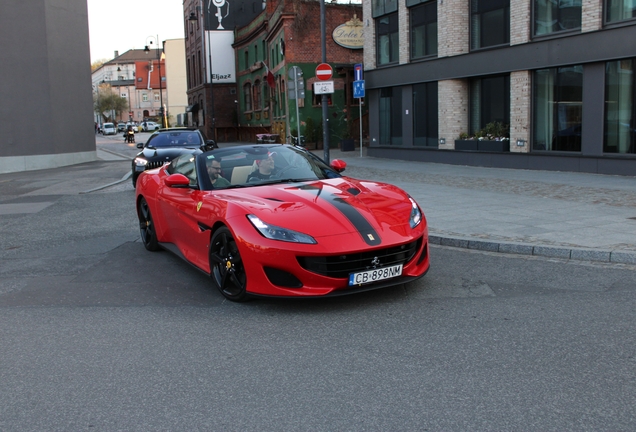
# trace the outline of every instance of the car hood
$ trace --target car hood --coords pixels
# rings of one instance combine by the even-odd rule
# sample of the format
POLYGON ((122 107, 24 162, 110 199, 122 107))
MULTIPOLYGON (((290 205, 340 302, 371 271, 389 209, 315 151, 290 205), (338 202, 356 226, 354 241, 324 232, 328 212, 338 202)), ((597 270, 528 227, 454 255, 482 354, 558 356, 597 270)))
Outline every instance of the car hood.
POLYGON ((355 233, 361 235, 367 244, 372 245, 380 244, 382 239, 396 241, 414 235, 409 223, 412 206, 408 195, 398 187, 388 184, 342 177, 340 178, 310 182, 255 186, 248 189, 230 189, 215 197, 225 199, 229 206, 236 206, 237 215, 254 214, 267 223, 309 234, 316 238, 355 233))
POLYGON ((155 148, 145 148, 140 152, 138 153, 137 157, 142 157, 149 161, 157 161, 161 160, 168 161, 173 159, 183 154, 189 153, 193 153, 201 148, 197 146, 185 146, 183 147, 175 147, 155 148))

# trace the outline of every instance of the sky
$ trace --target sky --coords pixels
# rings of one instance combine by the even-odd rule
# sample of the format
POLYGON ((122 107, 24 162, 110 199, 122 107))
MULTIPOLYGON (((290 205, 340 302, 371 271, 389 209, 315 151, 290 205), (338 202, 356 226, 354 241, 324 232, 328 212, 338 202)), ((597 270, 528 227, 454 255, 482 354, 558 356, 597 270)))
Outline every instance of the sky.
POLYGON ((114 51, 119 51, 120 55, 131 49, 143 49, 150 35, 153 40, 158 36, 160 41, 171 39, 184 38, 183 18, 183 0, 107 0, 87 0, 91 59, 91 63, 101 59, 111 60, 114 56, 114 51))

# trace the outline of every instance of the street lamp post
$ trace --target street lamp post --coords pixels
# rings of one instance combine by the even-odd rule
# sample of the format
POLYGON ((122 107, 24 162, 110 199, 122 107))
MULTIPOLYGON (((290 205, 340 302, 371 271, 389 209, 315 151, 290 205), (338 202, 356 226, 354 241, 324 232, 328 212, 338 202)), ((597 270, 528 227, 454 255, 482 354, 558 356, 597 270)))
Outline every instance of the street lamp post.
MULTIPOLYGON (((161 59, 163 51, 163 45, 160 51, 159 47, 156 50, 158 63, 159 79, 160 101, 161 124, 162 128, 167 126, 166 111, 163 104, 162 86, 161 63, 161 59)), ((150 35, 147 39, 147 44, 144 49, 144 51, 147 55, 150 51, 149 45, 152 45, 153 41, 152 38, 155 38, 155 42, 158 47, 159 43, 159 39, 157 34, 156 38, 150 35), (150 40, 148 43, 148 38, 150 40)))

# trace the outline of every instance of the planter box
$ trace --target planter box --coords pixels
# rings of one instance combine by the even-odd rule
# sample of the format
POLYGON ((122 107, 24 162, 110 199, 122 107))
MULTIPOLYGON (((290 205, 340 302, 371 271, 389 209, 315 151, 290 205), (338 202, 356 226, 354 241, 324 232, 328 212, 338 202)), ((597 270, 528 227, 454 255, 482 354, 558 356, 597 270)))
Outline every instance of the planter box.
POLYGON ((340 147, 341 151, 345 152, 348 151, 354 151, 355 149, 355 144, 354 139, 342 139, 340 142, 340 147))
POLYGON ((476 151, 478 150, 477 145, 478 141, 474 140, 455 140, 455 150, 468 151, 476 151))
POLYGON ((472 151, 500 152, 509 152, 510 148, 510 141, 495 141, 485 140, 481 141, 477 140, 455 140, 455 150, 472 151))

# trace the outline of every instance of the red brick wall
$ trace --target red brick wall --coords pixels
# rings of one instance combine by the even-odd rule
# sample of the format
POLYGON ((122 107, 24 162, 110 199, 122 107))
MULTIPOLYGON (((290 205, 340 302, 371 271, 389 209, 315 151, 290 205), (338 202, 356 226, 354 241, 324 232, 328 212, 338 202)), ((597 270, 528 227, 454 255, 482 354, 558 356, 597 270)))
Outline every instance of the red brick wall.
MULTIPOLYGON (((285 58, 288 63, 304 63, 321 62, 320 6, 318 2, 297 2, 297 16, 293 22, 287 22, 285 31, 286 39, 286 47, 285 58)), ((332 36, 333 30, 353 18, 355 13, 360 20, 363 11, 360 5, 332 5, 325 6, 326 14, 326 47, 327 63, 345 63, 349 64, 362 63, 363 59, 363 49, 354 50, 343 47, 335 43, 332 36)))

